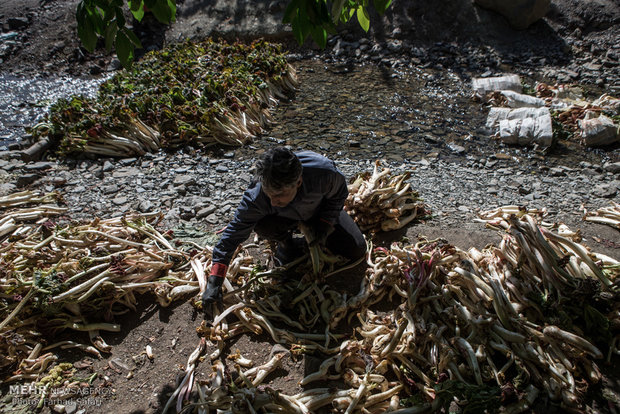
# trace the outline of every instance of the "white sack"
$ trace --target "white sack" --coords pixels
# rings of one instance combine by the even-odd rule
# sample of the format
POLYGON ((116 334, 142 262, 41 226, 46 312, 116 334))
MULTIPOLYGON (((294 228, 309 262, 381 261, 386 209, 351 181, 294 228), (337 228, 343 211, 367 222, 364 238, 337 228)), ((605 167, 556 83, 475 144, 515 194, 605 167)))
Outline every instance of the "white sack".
POLYGON ((547 109, 547 114, 536 118, 528 117, 520 119, 504 119, 499 122, 499 129, 500 139, 507 144, 525 145, 536 144, 543 147, 547 147, 551 145, 553 136, 552 131, 552 124, 551 117, 547 109))
POLYGON ((601 115, 597 118, 580 120, 579 124, 581 131, 580 135, 583 143, 587 146, 603 146, 612 144, 620 140, 620 136, 618 131, 619 127, 615 125, 612 120, 604 115, 601 115))
POLYGON ((507 105, 513 108, 532 107, 536 108, 545 106, 545 102, 543 99, 528 95, 522 94, 509 90, 502 90, 501 94, 507 98, 507 105))
POLYGON ((519 76, 513 74, 499 77, 479 78, 474 78, 472 81, 472 87, 475 93, 482 97, 486 96, 487 93, 502 90, 509 90, 517 92, 522 92, 522 85, 519 76))
POLYGON ((495 130, 498 127, 501 120, 512 120, 528 118, 537 118, 543 116, 551 116, 548 107, 534 108, 520 108, 514 109, 508 108, 494 107, 490 109, 485 126, 491 131, 495 130))

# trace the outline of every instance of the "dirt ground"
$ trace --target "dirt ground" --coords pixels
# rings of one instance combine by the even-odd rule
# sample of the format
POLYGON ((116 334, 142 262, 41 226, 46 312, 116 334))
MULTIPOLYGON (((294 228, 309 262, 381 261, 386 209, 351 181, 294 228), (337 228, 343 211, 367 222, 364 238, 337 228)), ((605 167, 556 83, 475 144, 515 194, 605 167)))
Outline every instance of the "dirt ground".
MULTIPOLYGON (((99 360, 80 352, 67 352, 60 355, 62 360, 79 363, 83 367, 75 377, 89 378, 96 373, 93 385, 96 392, 85 398, 75 400, 87 413, 159 413, 174 389, 190 354, 200 342, 196 330, 204 316, 192 306, 194 299, 190 297, 167 308, 159 307, 151 296, 140 296, 137 312, 130 312, 116 321, 122 326, 121 332, 104 334, 105 341, 112 346, 112 353, 99 360), (152 360, 145 356, 146 345, 151 345, 154 355, 152 360)), ((76 26, 73 15, 77 0, 3 0, 0 4, 0 21, 4 22, 10 17, 27 17, 27 27, 23 28, 24 42, 0 64, 0 72, 45 75, 67 73, 75 75, 94 74, 106 70, 113 58, 100 50, 90 56, 81 49, 75 34, 76 26)), ((585 2, 565 0, 554 2, 554 9, 546 23, 560 35, 567 36, 577 30, 607 39, 605 32, 617 21, 606 17, 608 8, 618 7, 612 1, 585 2)), ((383 236, 383 243, 399 240, 405 235, 411 242, 424 235, 430 239, 442 238, 463 249, 474 247, 481 249, 490 243, 498 244, 501 239, 497 232, 483 228, 482 224, 465 223, 457 228, 443 228, 434 226, 432 222, 410 226, 406 231, 383 236)), ((310 357, 293 360, 289 355, 281 368, 266 380, 275 388, 283 390, 289 395, 301 390, 298 381, 317 368, 317 361, 310 357)), ((620 239, 617 231, 606 226, 584 222, 581 226, 586 243, 595 251, 620 259, 620 239)), ((266 362, 273 344, 266 335, 258 336, 242 336, 229 345, 230 351, 240 350, 243 355, 254 360, 256 365, 266 362)), ((0 412, 24 412, 29 410, 29 405, 10 403, 14 397, 4 385, 0 390, 4 400, 0 404, 0 412)), ((340 276, 334 283, 356 287, 365 267, 361 266, 340 276)), ((608 374, 604 387, 620 390, 618 366, 602 367, 608 374)), ((198 365, 197 380, 205 380, 210 371, 209 361, 205 360, 198 365)), ((430 40, 434 33, 432 27, 441 17, 437 15, 435 22, 431 18, 423 28, 418 21, 416 28, 421 33, 425 28, 430 40)), ((544 406, 537 407, 537 412, 560 412, 555 406, 544 406)), ((71 333, 72 338, 88 344, 86 335, 71 333)), ((593 412, 614 412, 602 407, 593 407, 593 412)), ((178 22, 189 21, 190 16, 181 16, 178 22)), ((66 412, 75 412, 72 407, 66 406, 66 412)), ((214 2, 204 1, 204 5, 209 6, 214 2)), ((420 7, 422 2, 409 2, 420 7)), ((178 26, 172 29, 178 35, 178 26)), ((4 32, 9 31, 5 22, 4 32)), ((42 412, 50 412, 49 406, 42 412)))

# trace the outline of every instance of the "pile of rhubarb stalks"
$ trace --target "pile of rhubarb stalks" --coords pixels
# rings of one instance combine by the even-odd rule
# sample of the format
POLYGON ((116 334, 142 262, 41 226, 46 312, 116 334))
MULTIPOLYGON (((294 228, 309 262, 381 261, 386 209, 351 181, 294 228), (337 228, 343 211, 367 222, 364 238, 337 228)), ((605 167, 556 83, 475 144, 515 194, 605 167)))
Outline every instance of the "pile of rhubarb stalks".
MULTIPOLYGON (((543 221, 544 211, 508 206, 481 213, 478 220, 500 232, 500 242, 482 249, 461 250, 444 240, 426 240, 375 247, 371 238, 364 262, 352 267, 333 260, 328 273, 291 276, 291 272, 312 268, 309 254, 294 263, 295 268, 266 268, 256 251, 269 252, 259 240, 239 247, 228 270, 223 304, 210 309, 209 316, 197 329, 199 344, 188 360, 184 376, 163 411, 192 412, 316 412, 321 410, 346 413, 433 412, 456 403, 475 411, 481 407, 522 413, 543 397, 570 411, 582 408, 589 391, 601 380, 600 364, 609 364, 618 352, 620 313, 617 278, 620 273, 620 262, 581 245, 579 233, 543 221), (318 370, 299 380, 304 391, 294 394, 271 386, 276 370, 288 358, 297 359, 308 354, 323 360, 318 370), (238 353, 228 354, 226 343, 236 336, 268 334, 274 347, 266 363, 259 364, 238 353), (330 282, 340 268, 360 284, 351 294, 331 286, 330 282), (209 373, 207 381, 196 381, 200 368, 209 373)), ((71 224, 59 195, 24 192, 0 198, 0 364, 4 383, 40 381, 59 363, 55 350, 73 346, 98 357, 110 351, 102 332, 122 330, 115 320, 124 313, 135 309, 136 294, 150 292, 163 307, 175 300, 196 295, 196 307, 211 267, 211 246, 173 242, 171 233, 157 229, 160 215, 133 215, 71 224), (66 330, 88 331, 89 344, 53 339, 66 330)), ((361 224, 364 205, 373 217, 385 209, 393 211, 380 220, 397 219, 393 210, 401 207, 403 217, 427 210, 402 176, 390 177, 391 171, 379 172, 377 163, 374 173, 362 176, 352 184, 347 208, 361 224)), ((75 386, 69 375, 58 387, 75 386)))

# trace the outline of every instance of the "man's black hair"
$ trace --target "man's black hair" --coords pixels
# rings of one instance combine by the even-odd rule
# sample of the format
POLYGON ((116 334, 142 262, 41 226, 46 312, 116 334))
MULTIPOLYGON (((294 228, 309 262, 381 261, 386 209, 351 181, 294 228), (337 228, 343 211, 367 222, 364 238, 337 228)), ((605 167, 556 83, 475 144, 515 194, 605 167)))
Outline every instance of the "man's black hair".
POLYGON ((262 154, 256 164, 257 172, 257 176, 264 186, 270 189, 279 190, 283 188, 292 186, 296 183, 302 172, 302 166, 300 161, 294 153, 290 149, 283 147, 275 147, 262 154))

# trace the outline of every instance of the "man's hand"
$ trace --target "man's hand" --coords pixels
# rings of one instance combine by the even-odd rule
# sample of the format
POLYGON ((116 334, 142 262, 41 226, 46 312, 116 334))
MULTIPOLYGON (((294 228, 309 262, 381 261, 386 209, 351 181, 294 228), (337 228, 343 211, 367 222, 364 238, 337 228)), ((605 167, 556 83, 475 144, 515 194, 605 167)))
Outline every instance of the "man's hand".
POLYGON ((202 300, 203 310, 206 311, 211 308, 211 304, 223 301, 222 300, 222 285, 225 279, 228 266, 220 263, 213 263, 207 285, 202 295, 202 300))
POLYGON ((309 243, 310 246, 324 246, 326 241, 328 237, 334 230, 334 226, 330 223, 321 219, 312 219, 309 224, 312 236, 312 239, 309 243))
POLYGON ((203 308, 213 303, 222 301, 222 285, 225 278, 216 275, 209 276, 207 285, 202 295, 202 300, 203 308))

